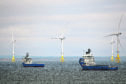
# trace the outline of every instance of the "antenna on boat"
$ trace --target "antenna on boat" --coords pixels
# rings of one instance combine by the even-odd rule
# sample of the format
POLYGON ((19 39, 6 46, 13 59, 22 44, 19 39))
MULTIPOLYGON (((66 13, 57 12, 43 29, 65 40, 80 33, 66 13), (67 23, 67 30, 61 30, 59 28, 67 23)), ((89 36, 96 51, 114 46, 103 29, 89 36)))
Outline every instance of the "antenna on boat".
POLYGON ((119 51, 119 47, 120 41, 119 36, 122 34, 119 30, 120 30, 120 26, 123 16, 123 14, 121 17, 118 25, 118 29, 117 33, 113 33, 107 36, 116 36, 117 40, 117 56, 115 61, 118 63, 120 63, 119 51))
POLYGON ((51 38, 54 39, 60 39, 61 41, 61 55, 60 62, 62 62, 63 64, 64 60, 64 49, 63 44, 64 46, 63 41, 65 38, 63 34, 60 35, 60 36, 56 38, 51 38))
POLYGON ((15 62, 15 56, 14 58, 15 52, 15 44, 16 40, 14 40, 13 31, 12 34, 12 46, 13 44, 12 49, 12 62, 15 62))

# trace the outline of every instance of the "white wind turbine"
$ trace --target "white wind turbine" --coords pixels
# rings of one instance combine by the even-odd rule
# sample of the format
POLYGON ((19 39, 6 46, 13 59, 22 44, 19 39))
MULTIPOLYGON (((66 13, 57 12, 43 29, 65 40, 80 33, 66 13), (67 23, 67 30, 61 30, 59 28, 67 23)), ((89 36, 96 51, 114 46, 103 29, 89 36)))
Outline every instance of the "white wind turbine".
POLYGON ((63 64, 64 60, 64 45, 63 41, 65 38, 63 34, 60 35, 60 36, 56 38, 51 38, 53 39, 57 39, 61 40, 61 55, 60 62, 62 62, 63 64))
POLYGON ((119 47, 120 41, 119 36, 122 34, 119 30, 120 30, 120 26, 123 16, 124 15, 122 15, 119 22, 118 26, 118 31, 115 33, 113 33, 107 36, 113 36, 111 37, 116 36, 117 40, 116 38, 117 42, 117 53, 116 62, 119 63, 120 63, 119 51, 119 47))

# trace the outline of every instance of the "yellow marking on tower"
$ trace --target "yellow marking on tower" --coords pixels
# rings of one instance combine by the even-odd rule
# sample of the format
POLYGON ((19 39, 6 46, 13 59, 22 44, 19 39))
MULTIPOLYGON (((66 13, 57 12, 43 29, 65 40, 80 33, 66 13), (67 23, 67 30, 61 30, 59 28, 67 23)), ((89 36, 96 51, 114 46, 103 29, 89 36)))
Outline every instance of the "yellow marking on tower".
POLYGON ((118 63, 120 63, 120 59, 119 54, 117 54, 116 61, 118 63))
POLYGON ((65 57, 61 56, 60 61, 61 62, 63 63, 64 62, 64 58, 65 57))
POLYGON ((13 55, 12 60, 12 62, 15 62, 15 57, 13 55))
POLYGON ((112 63, 114 61, 114 57, 112 55, 111 59, 112 63))

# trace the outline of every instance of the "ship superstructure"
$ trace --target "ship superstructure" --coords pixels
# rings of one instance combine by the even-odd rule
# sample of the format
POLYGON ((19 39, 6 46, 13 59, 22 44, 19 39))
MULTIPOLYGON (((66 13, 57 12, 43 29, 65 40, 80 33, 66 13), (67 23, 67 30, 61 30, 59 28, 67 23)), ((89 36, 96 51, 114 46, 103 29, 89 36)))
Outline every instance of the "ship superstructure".
POLYGON ((86 54, 83 56, 84 60, 86 66, 95 65, 96 64, 94 58, 95 57, 91 54, 91 50, 89 48, 87 53, 86 51, 86 54))
POLYGON ((24 67, 44 67, 46 65, 44 64, 33 64, 32 62, 32 58, 27 58, 29 57, 29 53, 26 53, 26 56, 22 59, 23 63, 22 63, 24 67))
POLYGON ((23 63, 28 64, 32 64, 32 58, 27 58, 29 57, 29 53, 26 53, 26 55, 23 59, 23 61, 22 59, 23 63))

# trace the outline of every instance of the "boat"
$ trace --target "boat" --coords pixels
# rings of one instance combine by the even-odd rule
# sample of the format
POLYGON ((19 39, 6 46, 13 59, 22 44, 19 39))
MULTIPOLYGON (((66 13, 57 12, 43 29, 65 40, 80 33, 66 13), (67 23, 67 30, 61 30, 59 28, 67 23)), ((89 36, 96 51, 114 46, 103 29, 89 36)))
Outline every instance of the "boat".
POLYGON ((32 62, 32 58, 27 58, 29 57, 29 53, 26 53, 26 56, 21 60, 23 61, 22 65, 25 67, 44 67, 46 65, 44 64, 33 64, 32 62))
POLYGON ((28 64, 22 63, 24 67, 44 67, 46 65, 42 64, 28 64))
POLYGON ((89 48, 85 55, 81 58, 80 57, 79 62, 80 66, 81 64, 82 70, 118 70, 118 67, 116 66, 102 65, 97 65, 95 62, 94 57, 91 53, 91 51, 89 48))

